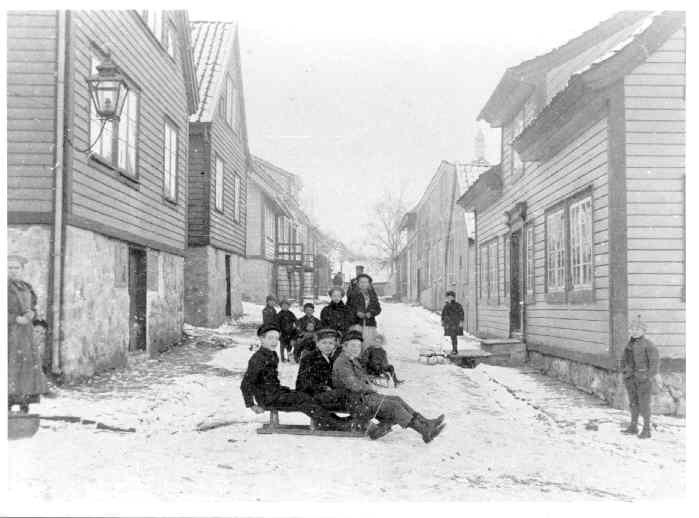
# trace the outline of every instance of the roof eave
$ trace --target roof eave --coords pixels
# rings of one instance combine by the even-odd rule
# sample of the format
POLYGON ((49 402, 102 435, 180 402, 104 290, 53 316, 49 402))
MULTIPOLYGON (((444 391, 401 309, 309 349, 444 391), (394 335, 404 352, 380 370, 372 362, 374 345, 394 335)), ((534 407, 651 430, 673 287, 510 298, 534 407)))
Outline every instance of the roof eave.
POLYGON ((469 189, 458 199, 457 203, 466 211, 473 211, 480 212, 486 209, 502 196, 503 187, 502 182, 500 164, 492 167, 480 175, 477 181, 473 183, 469 189))

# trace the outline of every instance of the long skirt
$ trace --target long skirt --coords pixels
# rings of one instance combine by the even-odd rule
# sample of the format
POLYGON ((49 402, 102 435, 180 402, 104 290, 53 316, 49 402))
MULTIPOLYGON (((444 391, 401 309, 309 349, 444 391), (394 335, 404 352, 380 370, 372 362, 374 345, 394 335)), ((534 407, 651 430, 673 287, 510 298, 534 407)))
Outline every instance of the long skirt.
POLYGON ((47 383, 42 370, 40 352, 34 345, 33 324, 19 324, 15 322, 8 322, 8 404, 26 404, 38 401, 39 395, 45 393, 47 389, 47 383))

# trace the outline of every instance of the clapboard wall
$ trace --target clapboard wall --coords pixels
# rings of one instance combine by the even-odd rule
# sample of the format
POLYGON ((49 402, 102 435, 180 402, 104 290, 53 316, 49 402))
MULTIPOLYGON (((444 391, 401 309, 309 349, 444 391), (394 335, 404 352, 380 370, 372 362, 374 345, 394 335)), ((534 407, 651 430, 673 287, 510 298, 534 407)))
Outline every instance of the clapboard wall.
MULTIPOLYGON (((90 134, 89 95, 85 78, 91 74, 91 58, 94 51, 103 52, 110 51, 112 58, 140 95, 138 115, 136 181, 131 179, 87 153, 75 151, 71 153, 69 181, 69 224, 158 249, 183 254, 185 245, 188 137, 188 122, 187 103, 180 44, 175 45, 175 57, 171 59, 166 49, 153 34, 137 11, 71 11, 69 22, 70 74, 66 81, 70 84, 69 130, 76 148, 85 149, 96 137, 90 134), (177 200, 169 201, 164 194, 164 124, 167 119, 178 129, 177 178, 177 200)), ((175 23, 174 11, 164 11, 164 24, 175 23)))
POLYGON ((7 197, 8 223, 46 223, 50 221, 52 210, 56 133, 56 113, 57 47, 58 13, 54 11, 10 11, 7 15, 7 197))
POLYGON ((641 314, 648 326, 649 336, 661 349, 661 355, 668 357, 684 357, 685 344, 685 238, 684 201, 685 155, 685 28, 676 33, 625 78, 627 220, 629 319, 641 314))

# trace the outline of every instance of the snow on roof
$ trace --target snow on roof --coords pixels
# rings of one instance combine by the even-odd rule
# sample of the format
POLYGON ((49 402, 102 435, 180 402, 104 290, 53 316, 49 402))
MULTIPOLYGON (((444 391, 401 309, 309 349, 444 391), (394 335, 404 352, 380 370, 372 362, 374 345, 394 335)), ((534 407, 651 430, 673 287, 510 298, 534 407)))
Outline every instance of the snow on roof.
POLYGON ((191 23, 193 56, 196 70, 196 78, 199 91, 199 105, 196 112, 190 118, 190 122, 205 122, 211 120, 217 104, 218 92, 224 80, 224 71, 236 32, 236 24, 232 22, 216 22, 198 21, 191 23))

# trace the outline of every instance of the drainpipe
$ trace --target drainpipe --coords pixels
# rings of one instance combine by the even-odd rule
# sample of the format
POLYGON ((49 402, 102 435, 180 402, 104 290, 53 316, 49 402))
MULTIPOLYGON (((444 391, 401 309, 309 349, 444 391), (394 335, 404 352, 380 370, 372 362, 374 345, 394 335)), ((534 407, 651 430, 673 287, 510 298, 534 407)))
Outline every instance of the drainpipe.
POLYGON ((478 230, 478 220, 477 211, 474 209, 474 257, 475 273, 474 271, 475 281, 474 303, 475 309, 474 313, 475 317, 474 328, 474 333, 478 333, 479 326, 478 319, 478 304, 480 289, 480 276, 479 253, 478 230))
POLYGON ((55 152, 54 181, 53 216, 53 224, 51 228, 51 264, 49 272, 49 288, 48 293, 50 312, 49 316, 51 348, 51 362, 52 372, 57 375, 61 374, 61 335, 63 291, 63 264, 65 232, 65 222, 64 189, 66 172, 65 167, 65 112, 66 98, 68 94, 65 84, 67 73, 68 62, 67 58, 69 33, 68 28, 70 17, 70 11, 58 10, 57 15, 57 26, 56 113, 55 152))

